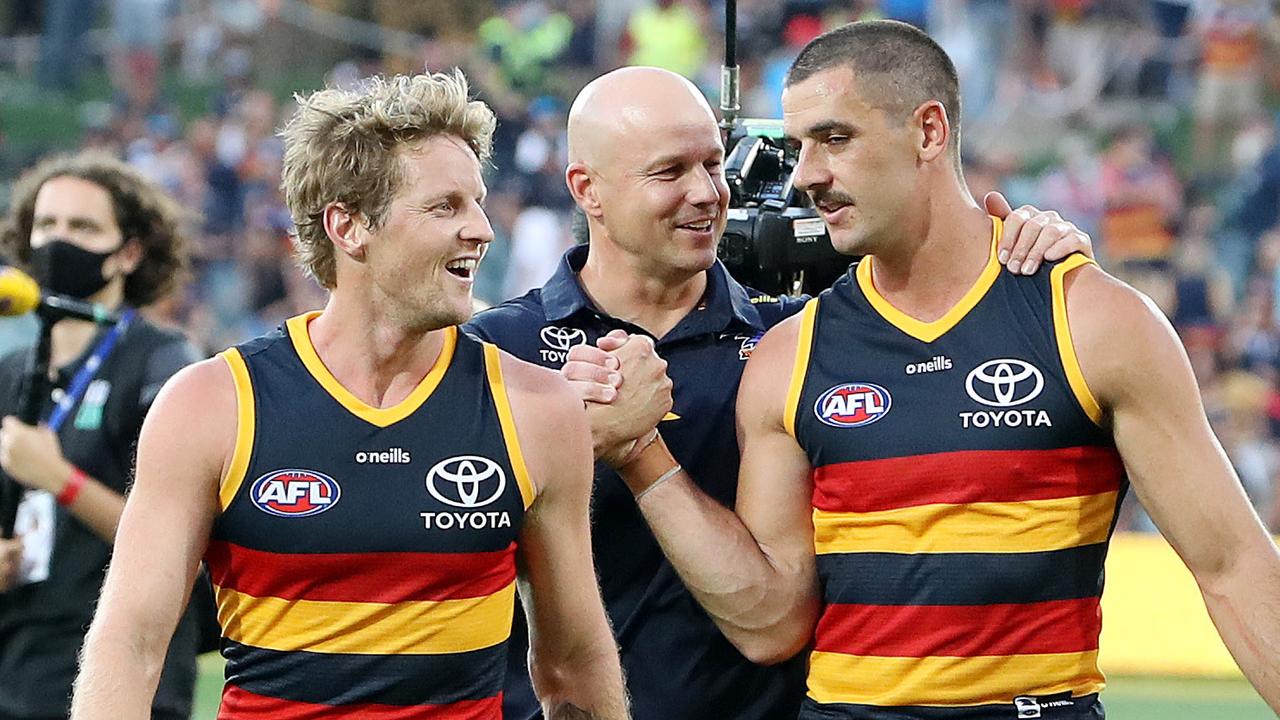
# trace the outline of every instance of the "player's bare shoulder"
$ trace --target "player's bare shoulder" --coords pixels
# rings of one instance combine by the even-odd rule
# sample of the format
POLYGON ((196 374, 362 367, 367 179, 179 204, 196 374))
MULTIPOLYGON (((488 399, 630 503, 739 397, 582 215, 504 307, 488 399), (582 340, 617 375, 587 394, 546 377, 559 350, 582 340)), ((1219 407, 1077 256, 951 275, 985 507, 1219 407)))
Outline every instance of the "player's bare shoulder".
POLYGON ((214 357, 194 363, 175 373, 163 386, 147 414, 139 440, 139 464, 152 457, 179 459, 192 471, 215 482, 224 474, 235 445, 240 411, 236 379, 231 366, 223 357, 214 357))
POLYGON ((812 324, 811 311, 807 305, 806 310, 787 318, 768 330, 753 350, 744 370, 738 397, 738 413, 739 425, 744 420, 767 420, 771 425, 781 421, 796 365, 797 353, 802 342, 807 341, 807 329, 812 324))
POLYGON ((535 485, 541 491, 551 479, 566 475, 558 470, 561 464, 581 460, 589 467, 591 455, 591 436, 582 402, 561 373, 521 360, 499 349, 498 354, 505 387, 519 439, 535 485))
POLYGON ((1169 362, 1185 362, 1184 352, 1170 323, 1151 298, 1090 262, 1065 275, 1063 284, 1070 335, 1085 379, 1104 407, 1136 388, 1144 387, 1161 377, 1169 362))

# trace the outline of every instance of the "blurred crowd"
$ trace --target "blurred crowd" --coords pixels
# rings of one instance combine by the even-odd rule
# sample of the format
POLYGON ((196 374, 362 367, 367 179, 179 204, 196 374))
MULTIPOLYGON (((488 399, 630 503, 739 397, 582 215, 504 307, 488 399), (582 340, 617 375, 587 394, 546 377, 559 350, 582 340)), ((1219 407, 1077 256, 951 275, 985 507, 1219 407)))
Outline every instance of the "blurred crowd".
MULTIPOLYGON (((572 240, 572 204, 563 184, 567 103, 588 79, 622 64, 662 65, 695 81, 717 105, 724 30, 724 0, 96 0, 46 0, 0 9, 0 124, 19 111, 5 107, 6 91, 24 87, 76 107, 77 136, 57 142, 0 131, 0 206, 15 175, 43 154, 96 145, 117 153, 167 189, 190 211, 196 245, 189 284, 160 311, 210 352, 248 338, 324 301, 323 292, 295 269, 290 259, 290 220, 278 188, 282 144, 274 133, 292 111, 291 91, 358 84, 369 74, 462 68, 500 117, 487 206, 497 236, 476 282, 478 298, 493 303, 542 284, 572 240)), ((975 194, 1000 188, 1015 202, 1056 209, 1092 234, 1102 266, 1145 291, 1168 314, 1188 348, 1211 421, 1259 512, 1273 531, 1280 531, 1280 87, 1280 20, 1274 0, 738 0, 738 44, 744 117, 779 117, 784 70, 803 44, 823 30, 859 18, 890 17, 922 26, 949 50, 961 75, 966 176, 975 194)), ((1150 529, 1150 519, 1133 503, 1122 516, 1122 529, 1150 529)), ((11 323, 0 328, 0 349, 25 331, 11 323)))

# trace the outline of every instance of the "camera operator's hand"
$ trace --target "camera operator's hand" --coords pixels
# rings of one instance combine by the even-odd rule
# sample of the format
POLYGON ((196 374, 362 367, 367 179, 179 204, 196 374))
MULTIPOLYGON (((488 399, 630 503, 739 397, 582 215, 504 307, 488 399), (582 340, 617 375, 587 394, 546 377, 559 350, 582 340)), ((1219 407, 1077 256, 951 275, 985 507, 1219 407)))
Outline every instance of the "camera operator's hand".
MULTIPOLYGON (((614 467, 624 464, 641 440, 646 443, 652 439, 654 429, 672 406, 672 383, 666 373, 667 364, 655 352, 652 339, 644 335, 627 336, 618 330, 600 339, 598 348, 578 350, 581 346, 571 349, 570 360, 562 370, 585 398, 597 458, 614 467), (608 404, 588 398, 592 385, 611 386, 616 378, 618 383, 608 404), (609 370, 611 357, 617 364, 617 370, 609 370)), ((600 395, 607 396, 606 388, 601 387, 600 395)))
POLYGON ((56 495, 61 492, 75 468, 64 458, 58 437, 45 425, 33 427, 22 422, 16 417, 9 416, 0 421, 0 467, 12 478, 28 488, 45 490, 56 495))
POLYGON ((1072 223, 1063 219, 1056 211, 1042 211, 1027 204, 1013 211, 1005 197, 1000 192, 990 192, 983 198, 987 213, 1004 220, 1004 230, 997 250, 1000 261, 1014 274, 1033 275, 1044 260, 1056 261, 1078 251, 1093 258, 1093 248, 1090 236, 1072 223))
POLYGON ((19 536, 11 539, 0 538, 0 593, 6 592, 13 587, 17 580, 22 558, 22 540, 19 536))

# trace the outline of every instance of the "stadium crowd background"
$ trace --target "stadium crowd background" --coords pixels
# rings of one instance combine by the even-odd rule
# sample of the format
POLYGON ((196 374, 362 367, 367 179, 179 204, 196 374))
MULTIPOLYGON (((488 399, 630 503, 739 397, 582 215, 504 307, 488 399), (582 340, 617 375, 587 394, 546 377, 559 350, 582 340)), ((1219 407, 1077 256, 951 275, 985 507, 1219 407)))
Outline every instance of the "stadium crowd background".
MULTIPOLYGON (((270 329, 286 317, 323 304, 323 292, 295 269, 290 258, 289 217, 278 189, 282 145, 274 133, 292 111, 291 93, 358 83, 369 74, 462 68, 500 117, 487 207, 497 235, 475 284, 478 297, 492 304, 542 284, 569 243, 572 204, 563 183, 568 100, 594 75, 622 64, 660 65, 691 78, 716 105, 724 23, 722 0, 76 0, 0 3, 0 209, 20 172, 47 154, 94 146, 114 152, 164 186, 190 211, 195 245, 190 282, 158 312, 211 353, 270 329)), ((947 47, 962 76, 966 177, 976 195, 1000 188, 1014 202, 1056 209, 1092 234, 1103 266, 1146 291, 1174 322, 1191 354, 1212 423, 1264 521, 1280 532, 1280 99, 1280 17, 1270 0, 739 0, 739 32, 745 117, 779 117, 782 76, 795 53, 818 32, 853 19, 886 16, 920 25, 947 47)), ((0 352, 31 339, 30 318, 0 322, 0 352)), ((1139 506, 1129 503, 1120 529, 1153 530, 1139 506)))

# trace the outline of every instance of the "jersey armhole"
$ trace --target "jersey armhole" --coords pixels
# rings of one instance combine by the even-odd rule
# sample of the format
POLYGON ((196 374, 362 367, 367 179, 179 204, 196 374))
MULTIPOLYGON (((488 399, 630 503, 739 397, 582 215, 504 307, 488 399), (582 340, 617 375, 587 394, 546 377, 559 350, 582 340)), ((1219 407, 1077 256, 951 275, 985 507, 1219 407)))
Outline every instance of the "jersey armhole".
POLYGON ((1103 413, 1100 405, 1087 384, 1080 367, 1070 331, 1065 294, 1065 276, 1073 270, 1087 264, 1096 264, 1093 260, 1081 254, 1073 254, 1052 268, 1050 279, 1051 283, 1053 324, 1057 347, 1064 370, 1073 395, 1084 412, 1095 424, 1101 426, 1103 421, 1103 413))
POLYGON ((535 485, 528 471, 519 440, 501 368, 501 360, 497 346, 487 342, 482 342, 486 374, 492 394, 509 460, 526 510, 531 506, 537 494, 535 485))
POLYGON ((788 434, 798 441, 796 426, 800 399, 803 389, 809 363, 819 298, 814 298, 806 302, 801 315, 801 323, 783 416, 784 426, 788 434))
POLYGON ((244 359, 237 348, 230 348, 218 354, 228 365, 233 377, 236 395, 237 415, 236 437, 232 457, 225 475, 219 482, 219 500, 220 510, 225 512, 237 495, 247 472, 254 442, 256 414, 251 379, 244 359))

